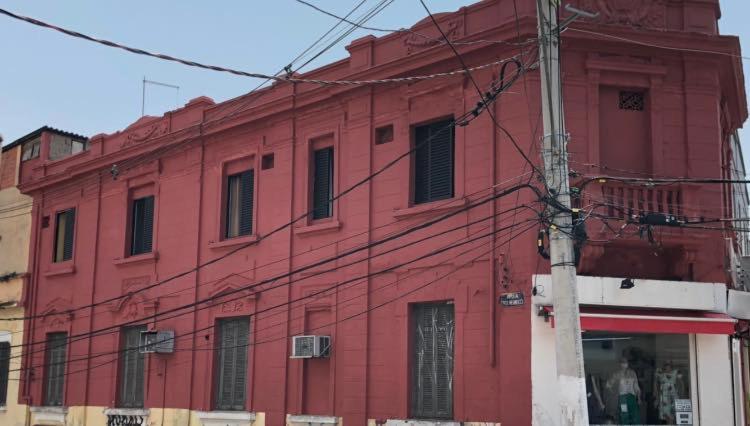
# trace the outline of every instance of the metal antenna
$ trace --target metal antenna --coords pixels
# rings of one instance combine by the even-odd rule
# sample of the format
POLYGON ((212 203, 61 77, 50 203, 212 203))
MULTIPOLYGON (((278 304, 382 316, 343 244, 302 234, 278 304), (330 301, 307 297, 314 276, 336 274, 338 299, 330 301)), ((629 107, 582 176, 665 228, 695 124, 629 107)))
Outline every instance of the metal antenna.
POLYGON ((151 84, 160 86, 170 88, 176 89, 176 102, 175 106, 177 107, 179 104, 179 92, 180 86, 165 83, 149 80, 144 76, 142 82, 142 107, 141 116, 143 117, 145 114, 145 108, 146 86, 147 84, 151 84))

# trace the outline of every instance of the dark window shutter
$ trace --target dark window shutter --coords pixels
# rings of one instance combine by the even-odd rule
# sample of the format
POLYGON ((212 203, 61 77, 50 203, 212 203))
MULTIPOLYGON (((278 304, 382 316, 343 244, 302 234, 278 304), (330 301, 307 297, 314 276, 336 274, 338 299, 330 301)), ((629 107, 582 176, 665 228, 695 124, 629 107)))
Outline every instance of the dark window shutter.
POLYGON ((6 405, 7 401, 7 390, 9 379, 10 351, 10 342, 0 342, 0 405, 6 405))
POLYGON ((132 215, 131 230, 132 234, 131 249, 131 255, 135 255, 149 252, 152 250, 153 230, 154 196, 149 196, 132 201, 132 215))
POLYGON ((254 170, 249 170, 242 173, 240 177, 241 193, 239 217, 240 215, 239 235, 250 235, 252 232, 254 193, 254 170))
POLYGON ((246 374, 247 370, 247 359, 249 339, 249 319, 245 318, 220 320, 217 352, 216 393, 216 410, 244 410, 245 405, 247 382, 246 374))
POLYGON ((120 382, 118 398, 118 406, 125 408, 142 408, 144 399, 144 354, 139 351, 140 336, 141 332, 146 330, 145 325, 123 328, 123 346, 120 355, 120 382))
POLYGON ((454 197, 454 128, 451 124, 453 120, 445 120, 435 123, 415 128, 415 149, 413 153, 414 161, 414 203, 418 204, 454 197))
POLYGON ((67 340, 67 333, 52 333, 47 336, 46 351, 46 366, 45 381, 44 404, 48 406, 63 406, 63 400, 66 358, 67 340))
POLYGON ((414 310, 413 323, 415 327, 413 335, 412 396, 412 415, 417 418, 453 418, 453 396, 452 392, 453 378, 453 350, 455 326, 453 306, 445 304, 437 305, 417 305, 414 310))
POLYGON ((331 199, 333 196, 333 147, 326 148, 314 151, 313 194, 313 219, 327 218, 332 216, 332 203, 331 199))
POLYGON ((70 209, 65 212, 66 215, 64 243, 63 252, 63 260, 68 260, 72 259, 73 247, 74 236, 75 218, 75 209, 70 209))

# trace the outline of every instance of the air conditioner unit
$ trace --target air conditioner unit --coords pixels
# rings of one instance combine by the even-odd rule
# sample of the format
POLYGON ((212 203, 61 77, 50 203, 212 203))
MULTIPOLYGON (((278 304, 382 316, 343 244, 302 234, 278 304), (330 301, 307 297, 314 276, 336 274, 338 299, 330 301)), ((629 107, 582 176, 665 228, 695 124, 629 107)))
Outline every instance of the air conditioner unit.
POLYGON ((162 330, 160 331, 142 331, 140 336, 139 347, 139 352, 144 353, 174 353, 174 345, 175 335, 173 330, 162 330))
POLYGON ((292 354, 291 358, 315 358, 328 357, 330 354, 331 344, 331 340, 330 336, 304 335, 302 336, 293 336, 292 341, 292 354))

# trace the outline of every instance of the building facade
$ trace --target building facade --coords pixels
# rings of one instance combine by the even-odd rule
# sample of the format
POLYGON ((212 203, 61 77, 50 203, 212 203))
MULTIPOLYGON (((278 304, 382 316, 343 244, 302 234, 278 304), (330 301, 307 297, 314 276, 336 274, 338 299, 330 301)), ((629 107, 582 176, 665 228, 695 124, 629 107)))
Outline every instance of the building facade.
MULTIPOLYGON (((42 137, 37 156, 21 163, 20 189, 33 200, 25 347, 21 368, 21 398, 29 404, 33 424, 99 424, 146 420, 153 425, 405 424, 415 419, 432 424, 557 424, 552 296, 545 250, 543 192, 515 145, 537 164, 541 139, 539 74, 533 68, 536 36, 536 1, 490 0, 435 17, 472 71, 469 79, 429 18, 400 33, 359 39, 348 45, 349 57, 298 77, 306 79, 369 81, 420 75, 430 78, 342 85, 279 82, 263 90, 219 104, 202 96, 160 117, 144 117, 119 132, 84 139, 42 137), (463 117, 477 105, 478 95, 512 79, 502 61, 516 56, 525 71, 488 109, 464 123, 463 117)), ((689 180, 727 178, 734 162, 729 140, 747 116, 738 38, 718 35, 719 1, 692 0, 603 2, 582 0, 576 6, 601 13, 595 20, 578 22, 562 35, 565 107, 579 221, 577 255, 592 423, 657 424, 688 416, 695 425, 743 424, 741 358, 737 334, 743 314, 730 309, 729 288, 735 284, 729 259, 738 239, 731 222, 736 196, 733 185, 689 180), (656 184, 642 178, 677 178, 656 184)))

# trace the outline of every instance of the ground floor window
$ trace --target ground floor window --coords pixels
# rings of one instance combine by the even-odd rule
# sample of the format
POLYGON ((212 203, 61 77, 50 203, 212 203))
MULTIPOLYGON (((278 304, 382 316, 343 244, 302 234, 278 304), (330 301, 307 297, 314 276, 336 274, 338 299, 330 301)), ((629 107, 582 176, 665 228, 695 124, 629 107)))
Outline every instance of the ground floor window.
POLYGON ((411 413, 414 418, 450 419, 453 415, 453 367, 455 320, 453 305, 444 303, 438 304, 421 304, 413 305, 412 314, 412 365, 411 413))
POLYGON ((691 386, 690 337, 684 334, 655 334, 596 332, 584 332, 583 345, 589 417, 590 424, 651 425, 676 425, 678 416, 683 416, 692 411, 691 386))

